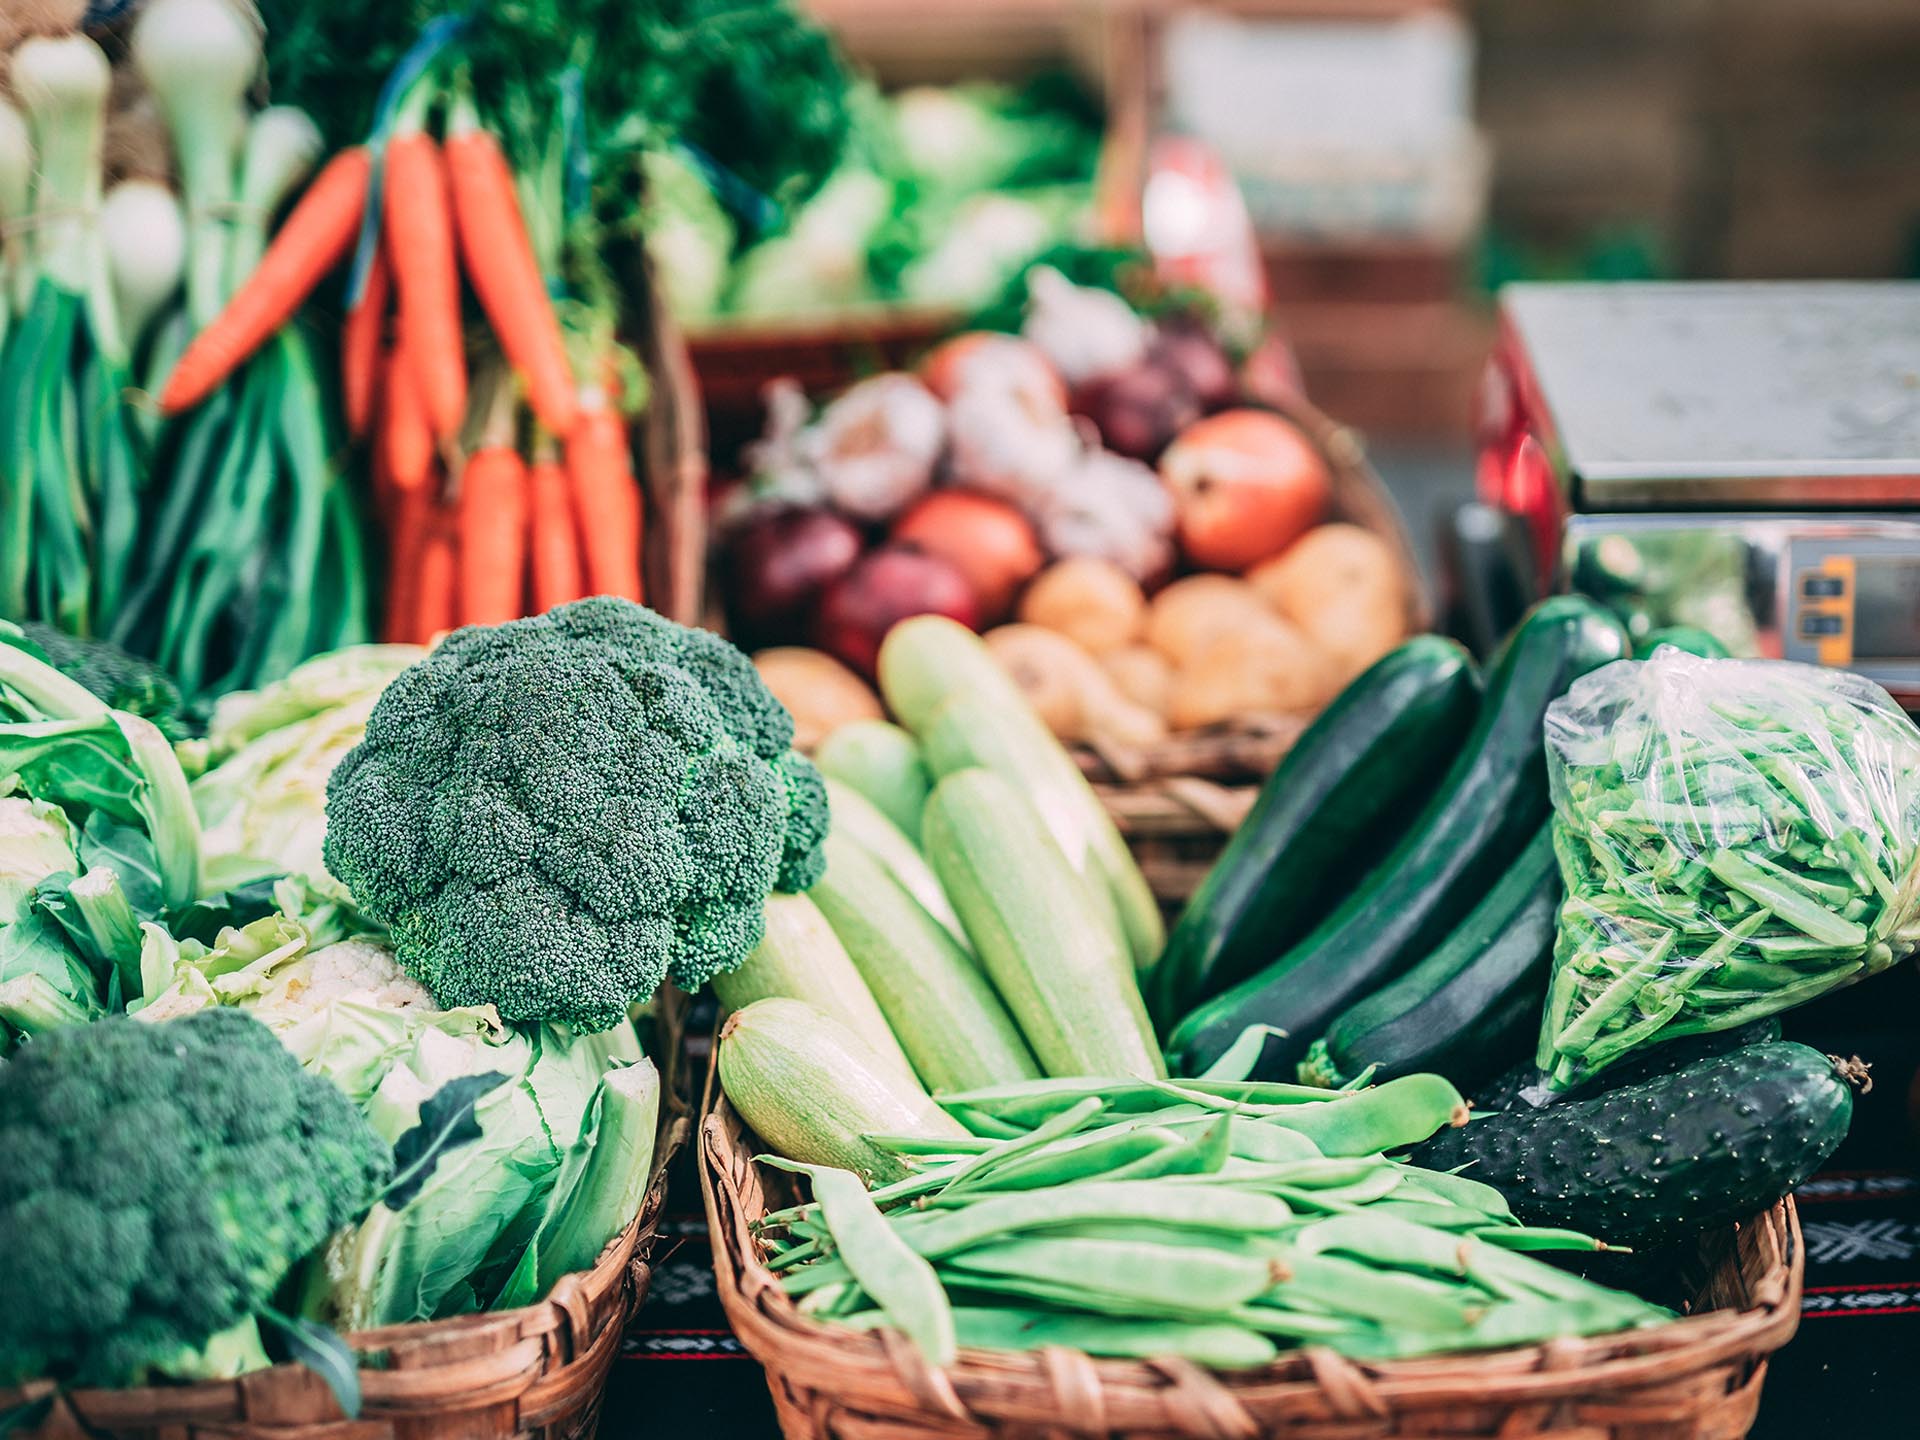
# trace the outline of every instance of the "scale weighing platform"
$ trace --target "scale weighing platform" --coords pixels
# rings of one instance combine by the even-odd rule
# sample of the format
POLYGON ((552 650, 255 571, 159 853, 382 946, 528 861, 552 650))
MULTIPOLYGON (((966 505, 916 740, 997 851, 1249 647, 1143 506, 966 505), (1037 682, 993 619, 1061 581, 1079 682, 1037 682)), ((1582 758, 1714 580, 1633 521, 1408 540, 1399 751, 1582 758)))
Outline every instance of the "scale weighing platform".
POLYGON ((1920 706, 1920 283, 1520 284, 1502 290, 1499 337, 1479 403, 1481 497, 1519 519, 1541 587, 1575 588, 1613 604, 1637 635, 1670 624, 1698 625, 1715 633, 1732 651, 1853 669, 1881 683, 1911 707, 1920 706))

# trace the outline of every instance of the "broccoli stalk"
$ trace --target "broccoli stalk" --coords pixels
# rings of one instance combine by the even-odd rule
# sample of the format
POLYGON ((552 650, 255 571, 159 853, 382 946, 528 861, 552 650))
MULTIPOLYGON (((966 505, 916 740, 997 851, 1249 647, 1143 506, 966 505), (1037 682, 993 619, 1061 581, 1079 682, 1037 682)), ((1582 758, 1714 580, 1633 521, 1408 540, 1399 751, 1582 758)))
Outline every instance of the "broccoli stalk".
POLYGON ((397 959, 446 1008, 492 1003, 508 1022, 550 1021, 589 1033, 616 1025, 668 975, 689 990, 740 963, 762 936, 766 895, 809 887, 821 872, 828 815, 824 784, 809 761, 792 752, 793 722, 740 651, 713 633, 682 627, 632 602, 601 596, 493 628, 464 627, 392 682, 370 714, 364 739, 335 769, 328 787, 325 863, 369 917, 390 927, 397 959))
POLYGON ((98 955, 121 972, 126 995, 136 994, 143 940, 140 923, 128 902, 117 871, 99 865, 68 884, 66 891, 78 910, 88 938, 98 955))
POLYGON ((31 1037, 68 1026, 84 1024, 100 1017, 105 1011, 88 989, 71 992, 61 989, 41 973, 27 973, 0 982, 0 1020, 22 1035, 31 1037))

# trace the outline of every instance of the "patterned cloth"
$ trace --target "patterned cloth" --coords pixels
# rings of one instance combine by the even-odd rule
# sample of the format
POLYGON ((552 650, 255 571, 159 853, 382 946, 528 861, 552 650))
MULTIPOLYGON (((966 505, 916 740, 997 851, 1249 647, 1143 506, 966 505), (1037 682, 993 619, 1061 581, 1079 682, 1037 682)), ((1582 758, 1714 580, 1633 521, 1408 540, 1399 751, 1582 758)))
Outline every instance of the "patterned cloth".
MULTIPOLYGON (((1797 1192, 1808 1259, 1803 1323, 1797 1338, 1771 1363, 1755 1440, 1797 1440, 1834 1433, 1835 1415, 1844 1415, 1845 1433, 1866 1440, 1920 1433, 1920 1385, 1912 1356, 1920 1350, 1920 1183, 1909 1097, 1920 1093, 1920 974, 1905 966, 1794 1017, 1789 1035, 1833 1053, 1856 1054, 1874 1063, 1875 1088, 1857 1102, 1853 1131, 1826 1171, 1797 1192), (1906 1021, 1904 1033, 1879 1030, 1890 1016, 1906 1021)), ((716 1295, 695 1167, 686 1152, 669 1191, 675 1209, 663 1223, 663 1243, 675 1246, 657 1268, 651 1297, 630 1331, 610 1385, 600 1433, 607 1440, 633 1440, 685 1430, 706 1440, 770 1440, 778 1434, 763 1376, 729 1332, 716 1295)))

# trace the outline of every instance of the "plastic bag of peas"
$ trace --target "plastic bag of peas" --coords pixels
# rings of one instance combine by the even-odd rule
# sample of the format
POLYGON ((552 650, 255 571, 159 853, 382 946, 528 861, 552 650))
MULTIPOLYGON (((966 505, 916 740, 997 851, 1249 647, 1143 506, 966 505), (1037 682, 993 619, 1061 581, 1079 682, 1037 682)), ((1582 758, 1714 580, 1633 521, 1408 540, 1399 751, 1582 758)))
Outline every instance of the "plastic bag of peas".
POLYGON ((1854 674, 1785 662, 1701 659, 1664 646, 1646 661, 1619 661, 1583 677, 1547 711, 1546 732, 1556 851, 1566 888, 1537 1056, 1549 1091, 1565 1091, 1645 1045, 1740 1026, 1886 969, 1920 942, 1920 732, 1882 688, 1854 674))

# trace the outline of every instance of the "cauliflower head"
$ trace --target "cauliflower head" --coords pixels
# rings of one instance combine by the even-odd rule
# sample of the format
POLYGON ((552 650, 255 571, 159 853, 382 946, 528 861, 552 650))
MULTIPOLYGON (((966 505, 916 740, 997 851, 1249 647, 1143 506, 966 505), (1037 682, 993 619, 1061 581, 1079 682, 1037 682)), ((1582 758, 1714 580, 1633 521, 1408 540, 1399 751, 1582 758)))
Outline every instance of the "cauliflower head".
POLYGON ((810 762, 790 750, 794 724, 741 652, 713 633, 682 627, 630 601, 601 596, 497 627, 464 627, 391 683, 370 715, 364 740, 337 767, 328 786, 325 862, 371 918, 388 926, 397 958, 447 1008, 492 1004, 508 1022, 554 1021, 584 1032, 610 1028, 669 975, 687 989, 739 964, 763 935, 762 905, 772 889, 804 890, 821 875, 828 816, 824 784, 810 762))

